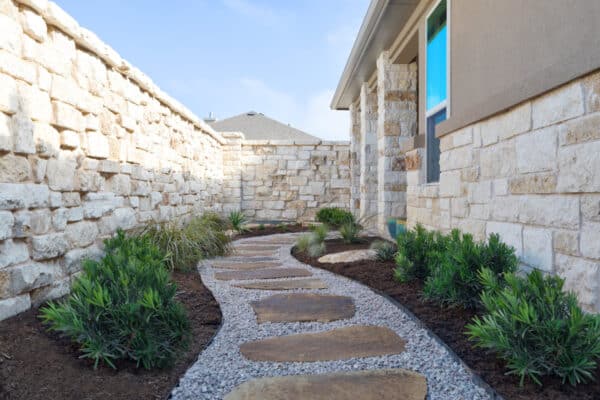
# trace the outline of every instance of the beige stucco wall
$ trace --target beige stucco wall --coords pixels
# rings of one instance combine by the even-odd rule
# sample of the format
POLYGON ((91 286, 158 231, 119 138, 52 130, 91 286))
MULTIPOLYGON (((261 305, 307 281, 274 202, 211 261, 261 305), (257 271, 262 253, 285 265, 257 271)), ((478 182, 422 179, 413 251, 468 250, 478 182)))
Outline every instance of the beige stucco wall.
POLYGON ((437 129, 439 133, 449 132, 540 94, 592 71, 600 66, 600 23, 600 2, 596 0, 451 0, 451 34, 451 117, 437 129))
POLYGON ((590 311, 600 312, 600 100, 600 73, 593 73, 512 108, 508 111, 453 132, 441 138, 441 176, 439 184, 422 184, 425 171, 422 147, 408 152, 408 220, 411 225, 421 223, 430 228, 447 231, 455 227, 482 239, 494 232, 499 233, 504 241, 514 246, 525 268, 537 268, 550 273, 557 273, 565 278, 567 288, 578 293, 580 301, 590 311))

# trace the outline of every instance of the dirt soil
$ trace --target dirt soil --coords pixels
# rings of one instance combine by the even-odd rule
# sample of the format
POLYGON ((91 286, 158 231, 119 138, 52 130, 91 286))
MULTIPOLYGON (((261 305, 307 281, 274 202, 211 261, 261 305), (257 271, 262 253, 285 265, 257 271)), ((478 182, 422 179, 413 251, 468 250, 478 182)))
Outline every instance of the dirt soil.
POLYGON ((185 273, 175 272, 172 279, 178 284, 177 298, 182 302, 188 313, 192 330, 192 339, 189 349, 171 369, 149 371, 138 369, 131 363, 122 363, 116 371, 107 367, 100 367, 95 371, 90 361, 78 358, 77 348, 67 340, 46 332, 43 326, 38 319, 38 310, 34 309, 7 320, 0 322, 0 399, 36 400, 63 399, 100 399, 104 400, 133 399, 166 399, 181 377, 196 359, 198 355, 209 343, 221 324, 221 314, 218 304, 208 289, 204 285, 196 272, 185 273))
MULTIPOLYGON (((562 384, 560 379, 544 378, 542 387, 527 381, 523 387, 519 387, 519 380, 515 376, 505 375, 505 364, 497 359, 493 353, 474 347, 465 334, 465 325, 469 323, 475 313, 461 308, 445 308, 423 299, 422 294, 423 283, 419 281, 402 284, 393 279, 394 262, 360 261, 348 263, 324 264, 292 249, 293 255, 302 262, 348 277, 386 294, 395 299, 419 318, 424 324, 447 344, 470 368, 507 400, 600 400, 600 366, 596 370, 596 381, 585 385, 579 385, 574 388, 568 384, 562 384)), ((345 245, 337 241, 326 241, 327 253, 365 248, 365 244, 355 245, 345 245)))
POLYGON ((245 232, 241 234, 237 234, 231 239, 234 240, 245 238, 256 237, 277 234, 286 233, 305 232, 310 230, 308 226, 304 226, 301 224, 287 224, 283 225, 265 225, 263 230, 258 228, 259 227, 254 227, 245 232))

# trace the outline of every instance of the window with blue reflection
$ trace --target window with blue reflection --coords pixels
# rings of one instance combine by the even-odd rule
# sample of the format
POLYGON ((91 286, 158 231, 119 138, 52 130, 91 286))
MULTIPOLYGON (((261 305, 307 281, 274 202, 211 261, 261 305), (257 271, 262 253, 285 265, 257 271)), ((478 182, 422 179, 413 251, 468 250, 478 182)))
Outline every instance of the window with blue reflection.
POLYGON ((447 46, 446 1, 442 0, 427 20, 427 53, 426 58, 427 62, 426 69, 427 84, 426 93, 426 106, 428 111, 434 108, 447 99, 447 46))

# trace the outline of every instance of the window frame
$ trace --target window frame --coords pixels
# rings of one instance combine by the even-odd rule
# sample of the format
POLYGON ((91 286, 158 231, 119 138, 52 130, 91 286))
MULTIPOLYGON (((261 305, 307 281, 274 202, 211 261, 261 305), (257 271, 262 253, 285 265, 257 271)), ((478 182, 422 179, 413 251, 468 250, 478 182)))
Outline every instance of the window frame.
MULTIPOLYGON (((425 100, 426 147, 426 158, 429 158, 429 150, 431 144, 427 143, 429 140, 429 122, 432 117, 444 110, 446 115, 445 120, 449 118, 451 114, 450 100, 451 98, 451 81, 450 77, 451 65, 450 44, 451 36, 451 0, 446 0, 446 88, 446 99, 435 106, 431 109, 427 111, 427 98, 425 100)), ((427 72, 427 61, 428 27, 428 20, 443 0, 437 0, 425 16, 424 24, 425 40, 425 70, 426 86, 428 81, 427 72)), ((427 184, 439 184, 439 176, 437 180, 430 180, 431 169, 429 160, 425 162, 425 179, 427 184)), ((427 96, 427 87, 425 87, 424 94, 427 96)), ((434 128, 434 137, 435 135, 435 126, 434 128)))

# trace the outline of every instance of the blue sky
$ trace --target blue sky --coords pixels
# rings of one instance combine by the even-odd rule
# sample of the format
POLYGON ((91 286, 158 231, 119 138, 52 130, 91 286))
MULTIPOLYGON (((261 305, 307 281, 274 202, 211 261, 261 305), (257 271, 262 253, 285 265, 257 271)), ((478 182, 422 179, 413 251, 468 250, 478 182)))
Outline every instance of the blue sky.
POLYGON ((220 120, 252 109, 326 139, 348 139, 349 118, 346 112, 329 110, 329 104, 368 5, 367 0, 55 0, 83 26, 93 31, 126 59, 150 76, 161 88, 184 104, 202 118, 212 111, 220 120))

